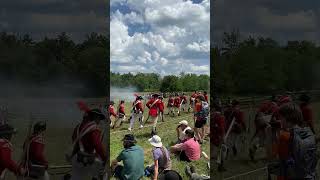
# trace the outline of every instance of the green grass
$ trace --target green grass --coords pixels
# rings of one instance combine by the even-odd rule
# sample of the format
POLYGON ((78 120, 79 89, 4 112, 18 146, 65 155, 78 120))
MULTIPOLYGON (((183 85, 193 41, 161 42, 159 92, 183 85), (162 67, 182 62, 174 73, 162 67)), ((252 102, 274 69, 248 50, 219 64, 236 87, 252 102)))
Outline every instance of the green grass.
MULTIPOLYGON (((190 124, 191 127, 193 127, 193 120, 192 113, 182 112, 180 116, 172 117, 165 115, 164 123, 158 121, 157 128, 158 135, 162 138, 162 142, 166 147, 170 146, 177 141, 176 133, 175 129, 179 121, 183 120, 187 120, 190 124)), ((135 123, 135 129, 132 131, 137 139, 137 144, 144 149, 145 166, 153 163, 152 156, 152 147, 147 140, 150 138, 151 127, 145 127, 141 129, 138 129, 139 123, 137 120, 135 123)), ((130 133, 127 129, 129 127, 129 123, 124 123, 120 129, 111 130, 110 141, 110 156, 111 161, 116 158, 123 148, 121 140, 125 134, 130 133)), ((174 155, 171 155, 172 169, 178 171, 183 178, 183 179, 187 179, 186 175, 184 171, 187 164, 188 163, 179 161, 174 155)), ((190 163, 195 166, 198 172, 199 173, 208 175, 209 171, 207 168, 207 162, 203 156, 199 161, 194 162, 190 163)), ((210 157, 210 142, 206 141, 201 147, 203 152, 204 150, 210 157)), ((131 103, 127 102, 125 106, 127 116, 130 116, 130 111, 131 103)), ((148 110, 146 110, 144 114, 146 120, 148 110)), ((147 126, 151 124, 146 124, 147 126)), ((165 110, 165 114, 167 113, 165 110)))

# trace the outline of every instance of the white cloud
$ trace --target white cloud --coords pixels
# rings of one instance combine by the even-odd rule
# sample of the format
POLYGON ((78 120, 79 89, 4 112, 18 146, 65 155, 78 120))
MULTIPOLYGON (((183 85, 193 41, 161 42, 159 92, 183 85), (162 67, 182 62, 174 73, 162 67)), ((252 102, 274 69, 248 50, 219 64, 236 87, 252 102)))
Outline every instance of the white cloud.
POLYGON ((112 0, 111 5, 119 3, 126 6, 129 9, 135 10, 125 14, 115 9, 111 15, 110 31, 111 41, 110 39, 111 52, 111 66, 113 71, 120 72, 155 72, 162 75, 167 74, 178 74, 183 71, 190 73, 205 74, 209 74, 209 68, 204 68, 209 66, 210 38, 210 0, 205 0, 199 4, 194 4, 190 1, 180 0, 125 0, 112 0), (149 31, 135 31, 136 25, 143 26, 148 26, 149 31), (129 68, 131 66, 135 68, 129 68))

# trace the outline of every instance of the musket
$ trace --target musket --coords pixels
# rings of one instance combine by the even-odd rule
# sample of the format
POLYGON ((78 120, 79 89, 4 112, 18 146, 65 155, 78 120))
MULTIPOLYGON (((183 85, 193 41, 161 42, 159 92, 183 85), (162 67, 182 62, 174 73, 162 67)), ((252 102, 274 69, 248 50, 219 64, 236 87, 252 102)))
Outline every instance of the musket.
POLYGON ((26 140, 25 138, 23 150, 20 161, 20 165, 21 165, 27 169, 28 170, 29 153, 30 141, 31 139, 30 138, 32 134, 32 130, 33 122, 34 119, 32 113, 30 113, 29 118, 29 122, 28 126, 26 140))

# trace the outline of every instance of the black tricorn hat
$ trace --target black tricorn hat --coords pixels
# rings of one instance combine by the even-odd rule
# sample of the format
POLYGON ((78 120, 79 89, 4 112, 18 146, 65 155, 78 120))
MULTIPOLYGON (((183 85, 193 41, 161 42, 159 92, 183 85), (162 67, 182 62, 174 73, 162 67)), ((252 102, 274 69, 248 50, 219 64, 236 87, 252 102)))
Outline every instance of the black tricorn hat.
POLYGON ((311 97, 305 94, 301 94, 303 95, 300 95, 299 100, 303 102, 310 102, 311 97))
POLYGON ((33 130, 34 132, 35 133, 41 132, 46 130, 46 122, 44 121, 41 121, 37 122, 34 126, 33 130))
POLYGON ((5 125, 0 125, 0 135, 3 135, 14 134, 18 131, 16 129, 11 126, 7 124, 3 124, 5 125))
POLYGON ((92 109, 88 112, 89 116, 96 116, 100 119, 98 120, 102 120, 106 119, 106 117, 102 112, 100 109, 92 109))

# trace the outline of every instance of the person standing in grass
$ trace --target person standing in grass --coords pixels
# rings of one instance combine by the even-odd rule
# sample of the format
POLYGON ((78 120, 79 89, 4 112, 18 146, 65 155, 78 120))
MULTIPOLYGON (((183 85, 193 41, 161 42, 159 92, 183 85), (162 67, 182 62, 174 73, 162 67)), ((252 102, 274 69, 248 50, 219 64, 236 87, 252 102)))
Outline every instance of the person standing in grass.
POLYGON ((151 119, 151 120, 153 123, 151 134, 153 135, 156 134, 156 129, 158 118, 159 113, 160 101, 158 98, 160 96, 157 94, 153 94, 151 99, 147 102, 146 106, 149 108, 149 116, 151 119))
POLYGON ((153 165, 147 166, 146 170, 149 174, 153 180, 157 180, 160 173, 171 169, 171 162, 170 155, 168 151, 163 145, 159 136, 155 135, 153 137, 149 139, 149 143, 154 147, 152 151, 152 152, 154 163, 153 165))
POLYGON ((24 175, 26 172, 26 171, 23 167, 19 167, 17 163, 12 159, 12 155, 13 149, 11 142, 10 142, 13 135, 14 134, 16 133, 16 129, 7 124, 3 124, 5 125, 0 125, 0 180, 4 180, 6 179, 5 175, 7 170, 11 171, 13 173, 18 176, 24 175))
POLYGON ((178 144, 175 145, 170 148, 170 152, 177 154, 179 154, 180 160, 189 162, 199 160, 201 155, 200 156, 201 152, 200 145, 196 139, 193 130, 186 130, 186 137, 187 137, 185 142, 178 144))
POLYGON ((141 179, 144 175, 144 152, 142 148, 140 146, 136 145, 136 141, 137 142, 132 134, 128 134, 126 135, 125 135, 122 141, 123 141, 123 146, 124 148, 115 160, 113 160, 111 164, 111 168, 113 172, 113 176, 121 180, 137 180, 141 179), (123 162, 123 166, 118 163, 123 162))
POLYGON ((196 101, 197 101, 194 115, 195 121, 195 130, 196 136, 200 144, 202 144, 205 136, 205 126, 207 122, 209 114, 209 106, 208 104, 205 100, 204 96, 200 95, 198 97, 197 95, 196 101))
POLYGON ((102 143, 102 133, 99 127, 100 121, 106 119, 105 115, 102 113, 100 109, 93 109, 88 111, 80 124, 78 124, 74 130, 72 137, 73 145, 73 150, 71 156, 67 155, 67 160, 72 162, 72 175, 71 180, 79 180, 87 178, 89 176, 96 179, 101 176, 100 170, 104 168, 107 158, 106 151, 102 143))
POLYGON ((299 106, 294 103, 290 102, 281 106, 278 112, 279 114, 279 120, 281 120, 282 128, 280 131, 278 139, 278 150, 277 150, 280 168, 277 180, 296 180, 301 179, 316 180, 316 167, 318 159, 317 154, 317 147, 315 137, 310 127, 304 127, 303 116, 299 106))
POLYGON ((36 179, 49 180, 49 175, 47 171, 48 167, 48 162, 46 158, 44 153, 45 149, 45 141, 44 136, 46 129, 46 122, 40 121, 34 125, 33 132, 30 138, 28 138, 25 142, 23 147, 24 147, 25 158, 23 161, 22 166, 26 168, 28 173, 27 172, 26 177, 22 177, 21 179, 36 179))
POLYGON ((126 116, 125 111, 125 101, 123 100, 121 100, 119 105, 117 113, 117 117, 114 124, 113 123, 112 129, 116 128, 122 125, 122 124, 125 120, 126 117, 125 114, 126 116))
POLYGON ((315 135, 315 131, 313 117, 313 112, 310 103, 310 99, 311 99, 308 95, 304 94, 299 97, 300 104, 300 108, 302 112, 304 124, 304 126, 306 126, 310 127, 310 128, 315 135))

